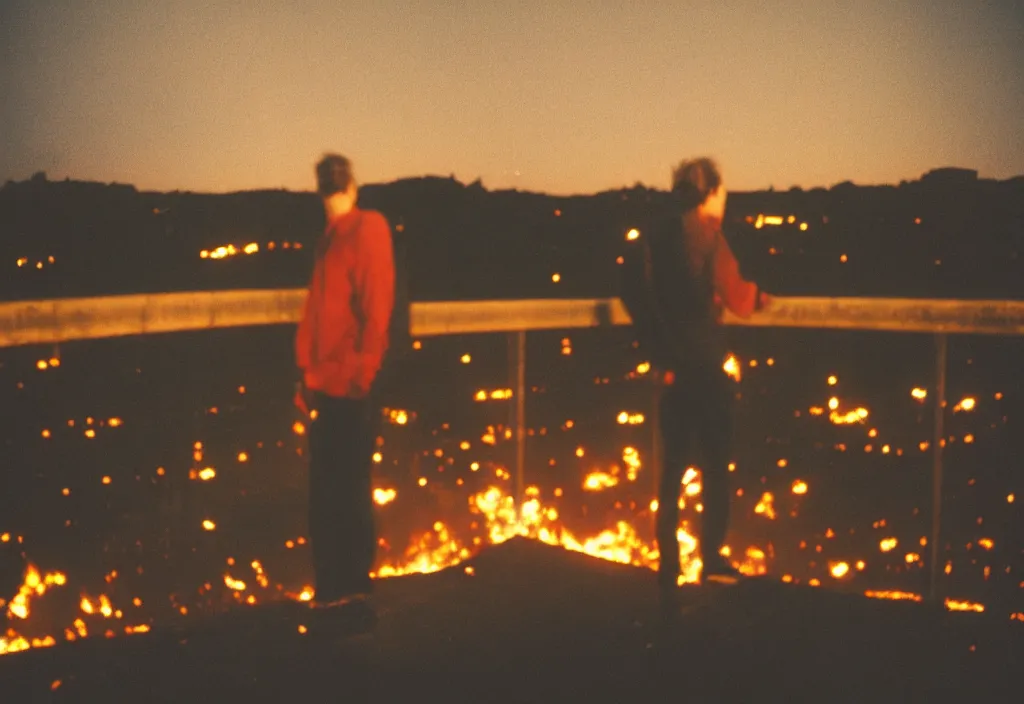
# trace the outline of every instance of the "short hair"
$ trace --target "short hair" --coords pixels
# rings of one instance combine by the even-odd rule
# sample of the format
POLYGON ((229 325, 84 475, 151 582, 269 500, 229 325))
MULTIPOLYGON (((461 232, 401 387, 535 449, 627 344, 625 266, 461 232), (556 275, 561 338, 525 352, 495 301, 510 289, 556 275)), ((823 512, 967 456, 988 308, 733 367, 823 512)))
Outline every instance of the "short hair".
POLYGON ((339 192, 346 192, 354 181, 350 159, 338 154, 325 154, 316 166, 317 186, 318 193, 323 197, 327 197, 339 192))
POLYGON ((721 174, 715 162, 709 158, 704 157, 681 162, 672 172, 672 190, 682 202, 685 209, 695 208, 705 202, 708 196, 722 184, 721 174))

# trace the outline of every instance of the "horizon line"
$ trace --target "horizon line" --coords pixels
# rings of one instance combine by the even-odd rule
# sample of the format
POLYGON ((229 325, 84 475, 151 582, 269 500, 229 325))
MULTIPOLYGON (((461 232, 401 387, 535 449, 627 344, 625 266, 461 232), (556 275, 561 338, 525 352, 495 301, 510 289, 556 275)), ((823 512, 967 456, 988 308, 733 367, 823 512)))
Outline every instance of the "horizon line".
MULTIPOLYGON (((388 181, 377 181, 357 184, 361 187, 383 187, 409 181, 428 180, 454 181, 464 187, 469 187, 479 183, 483 190, 490 193, 516 193, 557 198, 583 198, 638 189, 667 193, 671 189, 650 186, 638 180, 633 184, 585 193, 570 193, 566 194, 513 188, 488 189, 480 176, 469 182, 463 182, 452 173, 448 175, 432 174, 399 177, 388 181)), ((293 190, 285 186, 252 188, 221 191, 204 191, 178 188, 170 190, 140 188, 132 183, 74 178, 67 176, 62 179, 50 179, 45 170, 39 170, 31 177, 21 180, 7 179, 0 190, 12 184, 30 183, 41 173, 45 183, 67 183, 98 184, 106 186, 127 186, 142 194, 234 195, 247 193, 278 192, 317 195, 315 190, 293 190)), ((828 191, 843 185, 868 188, 889 187, 897 188, 903 184, 916 183, 936 172, 974 172, 976 182, 987 182, 1004 183, 1024 178, 1024 173, 1001 179, 981 176, 977 169, 953 166, 943 166, 930 169, 914 180, 901 179, 900 183, 858 183, 850 179, 842 180, 828 186, 816 186, 806 187, 795 185, 785 188, 777 188, 773 185, 754 190, 744 189, 727 190, 728 194, 787 193, 795 190, 803 192, 822 190, 828 191)))

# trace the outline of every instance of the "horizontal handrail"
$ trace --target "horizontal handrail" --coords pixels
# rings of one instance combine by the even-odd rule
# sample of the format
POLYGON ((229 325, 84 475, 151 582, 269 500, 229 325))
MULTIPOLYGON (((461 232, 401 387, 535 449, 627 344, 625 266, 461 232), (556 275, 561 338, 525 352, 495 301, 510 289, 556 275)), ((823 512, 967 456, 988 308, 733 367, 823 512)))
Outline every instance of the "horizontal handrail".
MULTIPOLYGON (((60 343, 65 341, 249 326, 297 323, 300 317, 306 293, 305 289, 262 289, 145 294, 83 298, 70 298, 0 303, 0 347, 60 343)), ((743 320, 726 312, 724 323, 732 325, 946 333, 1024 335, 1024 301, 868 298, 778 297, 770 309, 743 320)), ((585 328, 630 324, 630 316, 618 298, 412 302, 410 309, 410 332, 417 337, 443 335, 585 328)))

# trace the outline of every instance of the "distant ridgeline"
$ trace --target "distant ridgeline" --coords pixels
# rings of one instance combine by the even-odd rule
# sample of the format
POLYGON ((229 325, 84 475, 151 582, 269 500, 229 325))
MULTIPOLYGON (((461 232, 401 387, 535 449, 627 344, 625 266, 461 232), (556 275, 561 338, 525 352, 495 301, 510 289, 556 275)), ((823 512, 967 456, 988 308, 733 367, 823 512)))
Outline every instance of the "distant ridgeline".
MULTIPOLYGON (((217 194, 139 192, 133 186, 70 181, 52 182, 40 173, 27 182, 8 182, 0 191, 0 299, 113 294, 132 292, 304 286, 308 278, 314 242, 322 232, 324 216, 316 195, 278 190, 217 194)), ((747 274, 764 282, 766 288, 782 294, 1024 298, 1024 176, 1004 181, 980 179, 967 169, 939 169, 899 186, 859 186, 846 182, 824 189, 730 193, 725 230, 747 274)), ((360 204, 384 212, 406 248, 412 299, 580 297, 615 295, 614 260, 622 235, 668 202, 667 193, 641 186, 587 196, 557 197, 519 191, 488 191, 478 182, 466 186, 453 178, 427 177, 361 187, 360 204)))

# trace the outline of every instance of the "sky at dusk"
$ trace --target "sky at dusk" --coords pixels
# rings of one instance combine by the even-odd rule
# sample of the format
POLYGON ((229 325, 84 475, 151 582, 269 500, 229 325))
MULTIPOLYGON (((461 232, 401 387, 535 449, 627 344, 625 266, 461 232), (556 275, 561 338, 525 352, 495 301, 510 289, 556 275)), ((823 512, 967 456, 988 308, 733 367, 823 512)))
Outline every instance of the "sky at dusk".
POLYGON ((368 183, 429 174, 483 180, 484 186, 573 194, 643 184, 665 188, 672 165, 687 156, 711 155, 719 161, 732 190, 827 186, 846 180, 866 184, 915 179, 931 168, 954 165, 978 169, 982 177, 1005 178, 1024 173, 1024 0, 826 0, 689 2, 670 0, 262 1, 0 0, 0 182, 45 171, 49 177, 133 183, 141 189, 219 192, 256 188, 313 189, 313 164, 325 150, 352 157, 358 179, 368 183))

